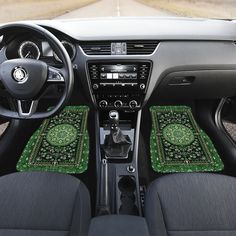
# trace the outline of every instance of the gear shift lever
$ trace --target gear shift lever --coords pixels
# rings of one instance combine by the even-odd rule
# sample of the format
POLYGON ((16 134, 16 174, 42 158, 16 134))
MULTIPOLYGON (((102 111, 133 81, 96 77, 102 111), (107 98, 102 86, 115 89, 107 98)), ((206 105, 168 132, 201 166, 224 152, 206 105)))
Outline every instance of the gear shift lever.
POLYGON ((128 135, 124 135, 120 128, 119 123, 119 115, 118 111, 114 110, 113 110, 109 112, 110 130, 110 134, 106 135, 103 148, 105 152, 107 158, 126 158, 128 157, 128 153, 131 147, 132 142, 131 141, 128 135))
POLYGON ((113 110, 109 112, 109 118, 111 130, 117 131, 119 128, 119 113, 117 111, 113 110))

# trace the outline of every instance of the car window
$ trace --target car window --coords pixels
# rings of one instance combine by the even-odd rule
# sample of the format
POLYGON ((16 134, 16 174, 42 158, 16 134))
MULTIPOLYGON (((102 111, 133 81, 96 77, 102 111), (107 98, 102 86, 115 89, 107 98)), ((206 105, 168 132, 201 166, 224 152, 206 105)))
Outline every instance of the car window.
POLYGON ((236 18, 236 2, 233 0, 186 0, 78 0, 37 0, 39 1, 31 0, 0 0, 1 5, 0 10, 0 23, 12 21, 42 19, 53 19, 57 18, 61 19, 76 18, 105 17, 127 17, 136 16, 143 17, 141 16, 170 17, 194 17, 207 18, 230 19, 236 18))

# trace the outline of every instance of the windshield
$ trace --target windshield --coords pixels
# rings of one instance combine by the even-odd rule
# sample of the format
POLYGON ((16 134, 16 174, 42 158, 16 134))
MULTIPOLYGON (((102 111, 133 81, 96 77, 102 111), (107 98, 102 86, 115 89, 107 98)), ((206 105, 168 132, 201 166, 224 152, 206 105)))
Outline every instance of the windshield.
POLYGON ((139 16, 174 17, 196 17, 207 18, 230 19, 236 18, 236 0, 154 0, 36 0, 0 0, 1 5, 0 10, 0 23, 22 20, 49 19, 62 19, 79 18, 102 17, 121 17, 139 16))

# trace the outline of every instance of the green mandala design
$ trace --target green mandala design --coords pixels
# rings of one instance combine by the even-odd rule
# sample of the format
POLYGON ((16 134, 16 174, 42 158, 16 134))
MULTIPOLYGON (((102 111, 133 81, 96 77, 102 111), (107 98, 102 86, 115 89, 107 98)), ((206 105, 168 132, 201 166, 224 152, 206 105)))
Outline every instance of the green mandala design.
POLYGON ((38 130, 32 135, 25 148, 17 165, 17 170, 22 171, 53 171, 65 173, 82 173, 86 171, 88 166, 89 150, 89 138, 87 128, 87 119, 89 108, 85 106, 69 106, 64 108, 64 110, 56 116, 52 118, 44 120, 44 121, 38 130))
POLYGON ((151 161, 153 170, 160 173, 207 171, 221 171, 224 167, 222 162, 212 142, 205 132, 199 128, 193 116, 190 108, 186 106, 155 106, 150 108, 152 119, 152 130, 150 140, 150 145, 151 161))
POLYGON ((174 145, 178 145, 183 146, 191 144, 194 140, 194 135, 191 129, 181 124, 168 124, 163 130, 163 135, 166 140, 167 141, 172 144, 174 145))
POLYGON ((46 137, 46 139, 51 145, 56 146, 66 146, 75 141, 77 136, 77 132, 76 128, 72 125, 68 124, 59 124, 61 125, 57 125, 48 131, 48 133, 46 137))

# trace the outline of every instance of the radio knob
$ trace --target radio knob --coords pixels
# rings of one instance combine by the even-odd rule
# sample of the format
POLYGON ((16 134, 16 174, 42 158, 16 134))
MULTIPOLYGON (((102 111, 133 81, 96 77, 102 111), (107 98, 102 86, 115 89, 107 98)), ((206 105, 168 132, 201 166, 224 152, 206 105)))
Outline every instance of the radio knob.
POLYGON ((137 101, 133 100, 132 99, 129 103, 129 107, 132 109, 136 108, 138 105, 137 101))
POLYGON ((118 108, 122 107, 123 104, 122 101, 118 100, 117 99, 114 103, 114 107, 118 108))
POLYGON ((143 84, 140 84, 140 88, 141 90, 145 89, 145 84, 141 83, 143 84))
POLYGON ((99 86, 98 84, 93 84, 93 89, 96 90, 100 87, 99 86))
POLYGON ((108 104, 106 100, 101 100, 99 103, 99 107, 102 108, 106 108, 108 104))

